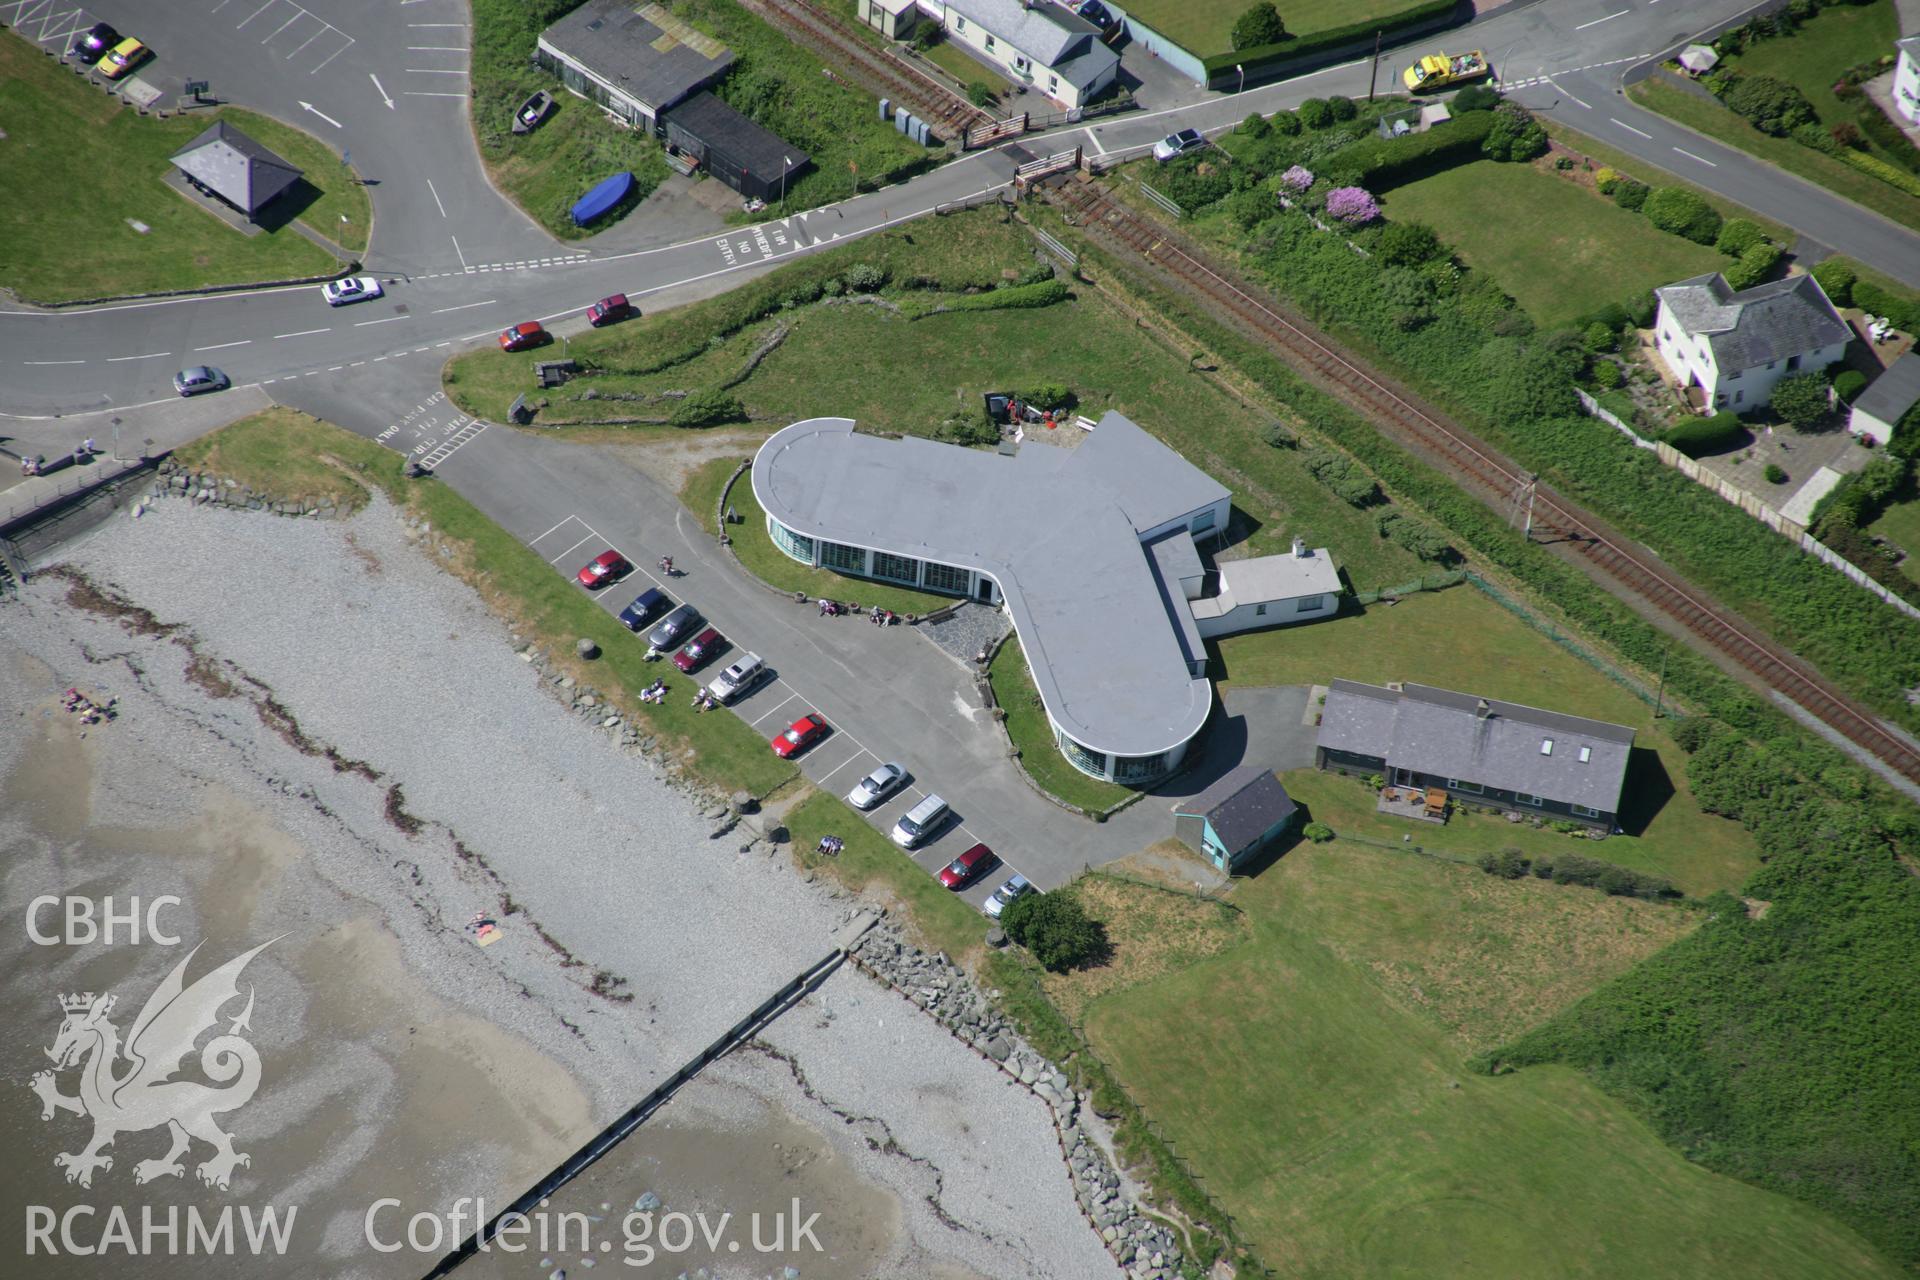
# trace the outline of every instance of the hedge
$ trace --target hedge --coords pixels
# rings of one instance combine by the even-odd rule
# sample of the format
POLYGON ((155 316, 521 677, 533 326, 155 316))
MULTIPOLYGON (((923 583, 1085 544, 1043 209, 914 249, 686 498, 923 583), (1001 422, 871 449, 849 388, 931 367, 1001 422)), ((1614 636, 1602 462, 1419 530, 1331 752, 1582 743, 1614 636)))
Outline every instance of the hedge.
POLYGON ((1691 417, 1673 426, 1662 436, 1665 442, 1690 458, 1696 458, 1732 442, 1742 429, 1740 419, 1730 412, 1723 411, 1708 417, 1691 417))
POLYGON ((1856 120, 1861 131, 1876 144, 1882 148, 1909 172, 1920 172, 1920 151, 1897 124, 1887 116, 1877 103, 1869 99, 1861 103, 1856 112, 1856 120))
POLYGON ((1069 290, 1066 284, 1058 280, 1044 280, 1036 283, 1012 286, 979 293, 945 297, 916 304, 908 303, 901 308, 913 319, 959 311, 983 311, 1001 309, 1021 309, 1045 307, 1064 301, 1069 297, 1069 290))
POLYGON ((1363 186, 1375 193, 1411 182, 1448 168, 1480 158, 1483 144, 1497 119, 1493 113, 1479 111, 1462 114, 1411 137, 1389 139, 1375 136, 1360 140, 1337 152, 1330 165, 1342 183, 1363 186))
POLYGON ((1882 180, 1911 195, 1920 196, 1920 178, 1904 171, 1876 156, 1850 149, 1842 149, 1837 158, 1857 169, 1882 180))
POLYGON ((1217 54, 1202 59, 1202 66, 1209 79, 1220 73, 1235 73, 1236 66, 1244 66, 1250 73, 1258 74, 1284 64, 1371 39, 1378 31, 1390 36, 1406 28, 1451 15, 1456 7, 1456 0, 1424 0, 1395 15, 1355 22, 1271 44, 1217 54))

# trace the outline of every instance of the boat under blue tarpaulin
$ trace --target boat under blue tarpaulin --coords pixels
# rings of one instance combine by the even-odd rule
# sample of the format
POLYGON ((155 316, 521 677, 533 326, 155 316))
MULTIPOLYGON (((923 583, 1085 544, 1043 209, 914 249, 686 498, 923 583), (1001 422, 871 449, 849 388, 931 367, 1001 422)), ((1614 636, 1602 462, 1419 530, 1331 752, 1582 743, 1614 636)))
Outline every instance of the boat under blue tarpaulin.
POLYGON ((631 172, 622 172, 611 177, 595 186, 571 208, 571 217, 576 226, 584 227, 603 216, 626 199, 633 188, 635 180, 631 172))

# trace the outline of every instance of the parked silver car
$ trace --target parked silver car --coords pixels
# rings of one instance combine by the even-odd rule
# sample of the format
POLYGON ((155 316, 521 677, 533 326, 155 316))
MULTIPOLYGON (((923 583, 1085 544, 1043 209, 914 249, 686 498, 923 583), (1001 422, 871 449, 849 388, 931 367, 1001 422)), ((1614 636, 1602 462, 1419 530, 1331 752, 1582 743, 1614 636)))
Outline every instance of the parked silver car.
POLYGON ((1023 875, 1015 874, 1002 884, 983 904, 983 911, 990 917, 998 919, 1006 907, 1019 898, 1032 891, 1033 887, 1023 875))
POLYGON ((195 366, 180 370, 173 376, 173 384, 177 393, 183 397, 224 390, 231 386, 229 377, 219 369, 207 366, 195 366))
POLYGON ((665 616, 647 635, 649 646, 664 651, 671 648, 690 633, 701 620, 698 610, 690 604, 681 604, 665 616))
POLYGON ((860 781, 846 797, 847 803, 859 811, 871 810, 899 788, 906 781, 907 773, 903 766, 889 762, 881 765, 860 781))
POLYGON ((745 653, 733 662, 709 683, 707 690, 715 699, 723 704, 730 703, 756 685, 766 675, 768 670, 764 661, 757 654, 745 653))

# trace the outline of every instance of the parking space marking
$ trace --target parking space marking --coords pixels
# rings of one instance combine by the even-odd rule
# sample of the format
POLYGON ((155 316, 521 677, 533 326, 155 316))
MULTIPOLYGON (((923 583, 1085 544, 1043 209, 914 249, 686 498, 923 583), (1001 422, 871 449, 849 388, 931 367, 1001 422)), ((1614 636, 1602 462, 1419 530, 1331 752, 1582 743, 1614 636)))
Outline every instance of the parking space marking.
POLYGON ((260 8, 256 10, 245 19, 236 25, 236 30, 242 29, 267 9, 272 7, 280 0, 268 0, 260 8))
POLYGON ((749 722, 750 727, 757 727, 767 719, 778 713, 792 702, 801 696, 796 692, 792 692, 784 699, 778 703, 771 709, 749 722))
POLYGON ((870 756, 874 754, 856 743, 856 750, 842 763, 815 780, 815 785, 824 789, 828 779, 850 764, 864 756, 870 756))
POLYGON ((53 9, 53 0, 17 0, 11 4, 0 4, 0 14, 11 14, 4 19, 5 23, 18 29, 37 45, 50 41, 63 42, 77 31, 85 20, 84 10, 77 8, 53 9), (31 24, 35 33, 30 35, 27 30, 31 24))
POLYGON ((591 542, 603 541, 588 525, 589 535, 579 540, 549 560, 549 564, 557 564, 563 559, 570 557, 578 548, 591 542))

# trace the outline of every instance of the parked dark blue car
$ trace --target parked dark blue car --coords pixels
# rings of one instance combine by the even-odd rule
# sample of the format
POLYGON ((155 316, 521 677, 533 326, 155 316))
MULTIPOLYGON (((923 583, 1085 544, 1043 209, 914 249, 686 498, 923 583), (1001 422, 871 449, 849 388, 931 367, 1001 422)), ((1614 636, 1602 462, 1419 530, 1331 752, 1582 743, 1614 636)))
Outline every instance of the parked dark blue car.
POLYGON ((658 588, 649 588, 633 600, 619 615, 620 621, 631 631, 639 633, 649 620, 670 606, 672 601, 658 588))

